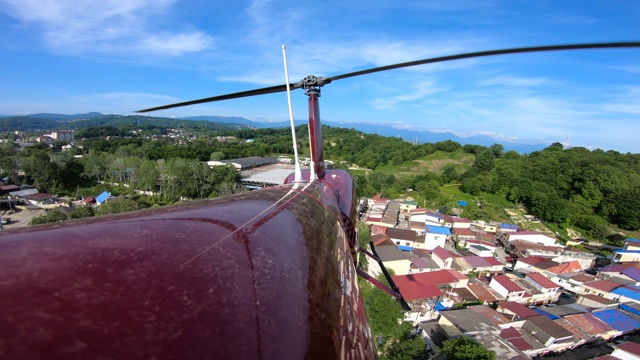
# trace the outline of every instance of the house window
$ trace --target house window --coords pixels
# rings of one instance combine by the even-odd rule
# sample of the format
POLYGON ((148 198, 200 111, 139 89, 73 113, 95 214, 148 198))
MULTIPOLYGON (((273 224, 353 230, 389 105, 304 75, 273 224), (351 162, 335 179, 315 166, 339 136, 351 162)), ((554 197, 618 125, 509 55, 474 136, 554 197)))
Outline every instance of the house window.
POLYGON ((410 243, 408 242, 404 243, 407 245, 405 246, 410 246, 410 243))

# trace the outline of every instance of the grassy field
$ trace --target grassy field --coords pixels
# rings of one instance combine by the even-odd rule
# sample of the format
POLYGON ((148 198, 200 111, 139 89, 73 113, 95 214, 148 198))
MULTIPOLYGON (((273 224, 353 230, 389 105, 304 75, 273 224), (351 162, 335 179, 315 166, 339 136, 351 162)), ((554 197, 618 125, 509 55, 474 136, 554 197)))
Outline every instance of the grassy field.
POLYGON ((405 162, 397 166, 391 165, 380 166, 375 170, 385 173, 392 173, 397 175, 410 174, 418 174, 427 171, 437 173, 441 173, 446 165, 452 164, 457 166, 458 173, 462 173, 470 168, 475 158, 473 155, 466 153, 461 150, 459 150, 453 153, 438 151, 436 153, 419 158, 415 160, 405 162))

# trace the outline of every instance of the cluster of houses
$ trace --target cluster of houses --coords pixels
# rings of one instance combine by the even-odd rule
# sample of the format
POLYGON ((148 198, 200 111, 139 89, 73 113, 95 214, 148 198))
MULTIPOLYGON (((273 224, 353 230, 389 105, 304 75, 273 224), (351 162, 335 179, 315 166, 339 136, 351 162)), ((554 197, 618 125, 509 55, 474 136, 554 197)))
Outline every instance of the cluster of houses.
MULTIPOLYGON (((606 266, 595 269, 596 258, 593 254, 559 244, 554 237, 539 232, 519 230, 516 225, 477 221, 445 215, 419 208, 415 202, 384 199, 378 195, 368 202, 368 215, 363 220, 371 227, 371 240, 378 256, 386 268, 394 271, 393 280, 412 309, 406 316, 406 320, 422 327, 423 338, 429 347, 435 349, 444 340, 463 335, 471 335, 502 359, 526 359, 552 353, 558 353, 584 345, 599 345, 640 330, 640 240, 627 239, 623 249, 616 250, 606 266)), ((640 344, 628 342, 617 346, 616 352, 620 358, 640 358, 640 344)), ((377 276, 381 270, 373 261, 369 266, 370 275, 377 276)))

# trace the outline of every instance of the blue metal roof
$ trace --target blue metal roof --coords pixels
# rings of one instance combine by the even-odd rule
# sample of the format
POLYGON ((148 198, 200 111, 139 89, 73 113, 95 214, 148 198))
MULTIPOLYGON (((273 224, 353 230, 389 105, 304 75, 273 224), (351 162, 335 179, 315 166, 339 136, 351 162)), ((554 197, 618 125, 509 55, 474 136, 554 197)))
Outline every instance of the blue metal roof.
POLYGON ((413 248, 409 246, 397 245, 399 249, 405 251, 409 251, 413 250, 413 248))
POLYGON ((616 249, 618 250, 614 250, 614 253, 640 253, 640 250, 632 250, 616 249))
POLYGON ((111 196, 111 195, 109 192, 105 191, 96 197, 95 199, 98 204, 100 204, 105 201, 105 200, 111 196))
POLYGON ((555 315, 548 313, 538 308, 534 309, 532 309, 536 312, 547 317, 548 317, 553 320, 559 319, 559 317, 555 315))
POLYGON ((502 223, 504 224, 500 224, 500 227, 504 229, 510 229, 517 230, 518 228, 519 227, 515 224, 508 224, 502 223))
POLYGON ((594 312, 591 314, 603 321, 617 330, 625 332, 629 332, 635 330, 640 329, 640 323, 632 318, 626 315, 616 308, 612 308, 594 312))
POLYGON ((630 238, 625 239, 626 242, 640 242, 640 239, 630 238))
POLYGON ((640 287, 632 285, 625 285, 627 286, 620 287, 613 290, 610 292, 612 293, 630 298, 637 301, 640 301, 640 287))
POLYGON ((437 226, 429 225, 425 225, 426 231, 428 233, 442 234, 446 235, 450 235, 451 233, 449 228, 447 227, 437 226))

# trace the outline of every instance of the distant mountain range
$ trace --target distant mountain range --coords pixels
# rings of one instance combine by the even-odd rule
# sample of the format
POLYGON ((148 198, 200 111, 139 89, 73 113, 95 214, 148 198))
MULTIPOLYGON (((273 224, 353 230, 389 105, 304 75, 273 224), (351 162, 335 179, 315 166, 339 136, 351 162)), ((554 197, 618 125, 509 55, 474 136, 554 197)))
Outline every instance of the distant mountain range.
MULTIPOLYGON (((109 116, 119 119, 118 123, 129 117, 138 119, 153 120, 164 123, 168 120, 208 121, 214 123, 241 125, 240 127, 259 128, 280 128, 289 126, 289 121, 275 122, 258 122, 239 117, 205 116, 184 117, 175 119, 138 116, 106 115, 96 112, 89 113, 72 115, 41 113, 22 116, 0 116, 0 131, 7 131, 11 126, 16 130, 31 131, 35 129, 52 130, 59 127, 66 122, 73 122, 77 123, 83 120, 93 120, 87 122, 89 126, 97 126, 93 124, 98 117, 104 119, 98 124, 104 124, 109 116), (23 125, 23 129, 15 128, 17 124, 23 125), (35 123, 29 126, 27 122, 35 123)), ((324 125, 335 127, 350 128, 367 133, 390 137, 400 137, 407 141, 422 143, 429 142, 433 143, 447 140, 451 140, 463 144, 473 144, 487 146, 497 143, 502 144, 507 151, 512 150, 522 153, 527 153, 545 148, 549 145, 545 143, 529 144, 503 141, 487 136, 460 137, 450 132, 436 133, 436 132, 401 129, 386 125, 358 123, 340 123, 328 121, 323 121, 324 125)), ((296 125, 306 124, 305 120, 296 121, 296 125)))
MULTIPOLYGON (((433 143, 447 140, 451 140, 459 143, 463 145, 468 144, 490 146, 496 143, 502 144, 507 151, 512 150, 522 153, 528 153, 546 148, 550 144, 542 143, 528 144, 502 141, 488 136, 483 136, 461 137, 449 132, 436 133, 436 132, 401 129, 386 125, 359 123, 342 123, 327 121, 323 121, 323 125, 345 128, 351 128, 365 133, 376 134, 389 137, 400 137, 407 141, 416 141, 419 143, 424 143, 428 142, 433 143)), ((239 124, 257 128, 271 128, 290 127, 289 121, 275 122, 256 122, 240 117, 200 116, 194 117, 186 117, 181 119, 192 120, 231 123, 239 124)), ((306 124, 305 120, 295 120, 296 125, 306 124)))

